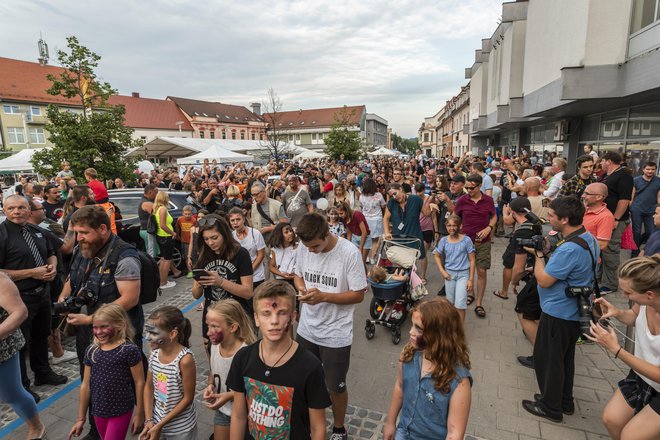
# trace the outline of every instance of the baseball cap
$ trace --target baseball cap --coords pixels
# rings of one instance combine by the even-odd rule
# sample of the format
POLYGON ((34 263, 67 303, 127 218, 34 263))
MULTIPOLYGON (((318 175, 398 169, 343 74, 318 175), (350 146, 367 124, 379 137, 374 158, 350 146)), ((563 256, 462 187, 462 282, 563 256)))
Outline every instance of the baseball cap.
POLYGON ((531 211, 531 205, 529 200, 525 197, 517 197, 511 201, 509 205, 511 210, 521 214, 526 214, 526 209, 531 211))
POLYGON ((466 181, 466 180, 464 176, 459 174, 457 174, 451 178, 451 181, 454 182, 461 183, 465 183, 466 181))

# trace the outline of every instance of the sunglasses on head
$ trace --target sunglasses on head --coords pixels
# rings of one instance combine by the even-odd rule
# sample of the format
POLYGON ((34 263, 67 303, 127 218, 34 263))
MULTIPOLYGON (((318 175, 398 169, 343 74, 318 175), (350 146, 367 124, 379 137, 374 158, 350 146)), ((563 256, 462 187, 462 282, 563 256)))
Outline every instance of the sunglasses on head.
POLYGON ((218 222, 219 222, 219 218, 218 217, 208 216, 204 216, 204 217, 198 220, 198 222, 199 226, 203 227, 208 226, 212 226, 218 222))

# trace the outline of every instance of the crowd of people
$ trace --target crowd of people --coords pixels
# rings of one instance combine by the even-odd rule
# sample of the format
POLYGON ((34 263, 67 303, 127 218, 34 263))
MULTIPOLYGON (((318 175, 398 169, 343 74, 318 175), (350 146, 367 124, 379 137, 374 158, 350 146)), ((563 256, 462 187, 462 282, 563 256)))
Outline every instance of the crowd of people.
POLYGON ((42 182, 22 180, 4 195, 0 239, 0 372, 13 379, 0 383, 0 401, 7 402, 28 425, 27 439, 45 438, 36 405, 40 398, 30 386, 65 384, 68 378, 53 371, 52 364, 78 359, 82 381, 77 418, 68 437, 81 436, 88 422, 87 440, 125 438, 129 430, 143 439, 198 439, 195 402, 196 358, 207 356, 211 367, 202 398, 214 415, 214 438, 326 438, 325 409, 332 410, 331 440, 346 439, 347 381, 350 363, 355 306, 363 301, 370 283, 405 282, 417 277, 436 297, 412 305, 410 337, 401 354, 384 432, 385 439, 464 438, 470 410, 472 381, 468 342, 464 330, 468 307, 474 304, 474 319, 486 318, 486 302, 515 299, 515 309, 533 354, 517 358, 522 365, 534 369, 540 391, 520 404, 531 414, 557 423, 575 412, 573 393, 576 344, 596 343, 632 368, 604 410, 603 421, 612 438, 657 438, 660 434, 660 182, 654 161, 644 164, 636 178, 620 153, 609 151, 600 156, 588 145, 575 162, 575 175, 567 174, 568 160, 554 154, 506 156, 499 152, 451 157, 375 158, 359 161, 325 159, 300 162, 273 160, 261 167, 209 163, 180 170, 167 166, 148 173, 136 173, 133 183, 115 179, 102 182, 93 167, 84 171, 85 185, 77 183, 66 162, 55 176, 42 182), (194 354, 190 347, 191 323, 176 306, 160 306, 145 317, 142 305, 151 286, 167 290, 182 276, 192 279, 192 298, 199 299, 205 352, 194 354), (137 248, 123 240, 122 214, 107 190, 140 187, 144 194, 137 204, 141 242, 137 248), (418 263, 411 271, 395 270, 379 251, 379 245, 398 236, 418 239, 418 263), (612 318, 636 328, 635 351, 627 352, 618 336, 612 318), (189 197, 178 218, 171 217, 170 191, 182 191, 189 197), (489 280, 498 287, 487 297, 488 273, 494 258, 502 258, 502 280, 489 280), (630 310, 618 310, 607 297, 618 292, 635 304, 630 310), (496 236, 508 242, 503 255, 495 255, 492 244, 496 236), (75 337, 76 353, 63 351, 62 338, 75 337), (436 266, 442 285, 429 283, 428 275, 436 266), (633 258, 620 265, 622 250, 630 250, 633 258), (183 258, 177 265, 173 256, 178 248, 183 258), (437 265, 427 265, 430 254, 437 265))

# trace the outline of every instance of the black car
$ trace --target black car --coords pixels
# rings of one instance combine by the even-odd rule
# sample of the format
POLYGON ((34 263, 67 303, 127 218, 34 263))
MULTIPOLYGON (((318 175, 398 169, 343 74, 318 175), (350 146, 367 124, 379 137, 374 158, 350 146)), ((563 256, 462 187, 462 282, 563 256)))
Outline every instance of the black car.
MULTIPOLYGON (((119 236, 124 240, 135 245, 138 249, 145 250, 145 245, 139 234, 140 226, 138 214, 138 207, 144 192, 142 188, 134 189, 108 190, 109 199, 116 207, 121 219, 116 221, 119 236)), ((168 191, 168 195, 170 200, 170 205, 168 210, 173 219, 173 225, 182 214, 183 207, 186 205, 191 205, 193 209, 193 214, 197 212, 198 208, 189 193, 180 191, 168 191)), ((177 267, 181 269, 185 266, 185 259, 181 256, 180 242, 175 241, 176 244, 174 253, 173 260, 177 267)))

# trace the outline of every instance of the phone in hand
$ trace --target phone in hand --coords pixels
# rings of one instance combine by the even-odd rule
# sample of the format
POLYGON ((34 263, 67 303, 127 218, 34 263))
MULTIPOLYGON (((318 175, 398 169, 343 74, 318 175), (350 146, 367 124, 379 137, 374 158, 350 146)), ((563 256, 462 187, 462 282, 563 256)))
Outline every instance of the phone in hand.
POLYGON ((193 269, 193 276, 195 280, 199 281, 202 276, 207 276, 211 275, 205 270, 201 269, 193 269))

